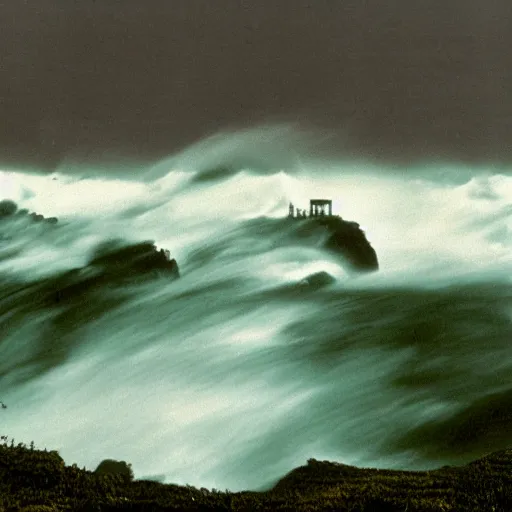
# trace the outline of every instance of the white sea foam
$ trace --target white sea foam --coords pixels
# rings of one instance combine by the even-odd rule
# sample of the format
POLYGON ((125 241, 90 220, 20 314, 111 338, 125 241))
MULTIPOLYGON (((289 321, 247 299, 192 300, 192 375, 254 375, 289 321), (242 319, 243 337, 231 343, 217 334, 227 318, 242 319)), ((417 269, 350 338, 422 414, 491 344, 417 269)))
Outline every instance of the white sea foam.
MULTIPOLYGON (((427 405, 430 418, 446 415, 446 409, 461 402, 416 391, 407 396, 389 384, 390 374, 404 370, 411 359, 421 368, 433 354, 412 348, 355 349, 351 344, 354 337, 362 347, 380 332, 383 340, 393 340, 385 321, 408 310, 408 300, 386 303, 390 287, 440 288, 453 283, 464 285, 478 278, 505 282, 512 273, 512 176, 480 172, 464 184, 361 170, 360 165, 326 163, 324 172, 306 162, 298 168, 277 167, 264 173, 248 168, 216 180, 193 182, 194 175, 222 160, 212 141, 207 146, 214 157, 212 163, 191 151, 161 164, 141 182, 1 172, 1 196, 15 199, 21 208, 61 219, 53 232, 11 232, 20 250, 0 263, 0 271, 24 273, 33 279, 39 275, 84 264, 96 243, 113 236, 152 241, 169 249, 180 265, 182 277, 177 283, 149 285, 115 309, 86 317, 90 304, 84 304, 84 324, 78 314, 74 325, 54 324, 50 313, 26 315, 22 328, 8 332, 2 348, 5 366, 9 360, 22 362, 27 353, 34 352, 41 332, 77 341, 59 366, 26 384, 13 386, 9 378, 0 382, 1 399, 10 406, 2 417, 4 431, 21 440, 60 451, 67 463, 77 462, 91 469, 105 457, 131 461, 137 477, 165 474, 165 481, 234 489, 255 488, 313 457, 336 458, 346 463, 407 464, 403 454, 378 455, 379 441, 423 422, 427 405), (380 260, 380 272, 350 280, 339 262, 318 247, 279 247, 280 231, 261 234, 245 222, 259 216, 274 218, 287 215, 289 200, 306 209, 310 197, 332 198, 335 214, 362 224, 380 260), (261 298, 260 292, 323 270, 339 278, 332 293, 355 292, 353 302, 343 294, 336 303, 327 293, 291 300, 261 298), (360 291, 383 290, 383 310, 376 299, 354 317, 360 291), (319 347, 326 336, 334 347, 330 356, 315 351, 315 343, 304 342, 317 334, 319 347), (308 330, 313 318, 319 318, 313 334, 308 330)), ((503 364, 504 350, 497 334, 485 367, 478 366, 485 349, 474 345, 466 360, 457 341, 452 348, 461 368, 476 372, 507 371, 503 364)), ((399 323, 391 328, 398 338, 410 327, 399 323)), ((449 363, 435 360, 435 370, 449 363)), ((445 388, 459 389, 451 380, 445 388)))

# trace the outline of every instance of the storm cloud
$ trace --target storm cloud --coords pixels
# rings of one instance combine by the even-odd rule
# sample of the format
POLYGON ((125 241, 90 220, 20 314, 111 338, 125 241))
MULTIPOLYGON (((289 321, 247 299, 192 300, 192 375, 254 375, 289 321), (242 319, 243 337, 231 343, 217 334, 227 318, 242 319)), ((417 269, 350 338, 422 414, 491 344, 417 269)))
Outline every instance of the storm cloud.
POLYGON ((430 161, 507 164, 512 160, 512 147, 509 142, 512 117, 512 71, 508 49, 512 47, 512 5, 505 0, 483 0, 410 3, 403 0, 387 2, 347 0, 343 2, 295 0, 291 2, 232 0, 159 0, 111 2, 88 0, 42 0, 36 3, 8 0, 0 4, 0 44, 2 59, 0 70, 0 164, 51 170, 66 162, 106 165, 122 162, 153 162, 219 131, 243 129, 275 122, 318 128, 331 134, 324 153, 391 163, 430 161))

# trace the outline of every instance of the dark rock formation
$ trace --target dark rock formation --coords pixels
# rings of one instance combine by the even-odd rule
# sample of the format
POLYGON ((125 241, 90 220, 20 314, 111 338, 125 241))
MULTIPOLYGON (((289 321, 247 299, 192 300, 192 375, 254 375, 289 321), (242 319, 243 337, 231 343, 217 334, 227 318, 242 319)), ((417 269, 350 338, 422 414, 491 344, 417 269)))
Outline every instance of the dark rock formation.
POLYGON ((163 277, 173 279, 179 278, 179 269, 176 260, 169 257, 169 251, 162 249, 158 251, 154 244, 149 241, 128 245, 124 241, 115 240, 100 244, 86 266, 67 272, 55 281, 53 295, 55 302, 67 301, 82 297, 86 293, 106 287, 119 286, 126 284, 143 282, 153 278, 163 277))
POLYGON ((94 472, 97 475, 101 475, 112 474, 119 475, 126 481, 132 481, 134 477, 133 471, 131 468, 131 464, 126 463, 126 461, 118 461, 111 459, 104 459, 98 466, 94 472))
MULTIPOLYGON (((175 259, 171 259, 169 251, 162 249, 158 250, 152 242, 147 241, 134 244, 129 244, 122 240, 111 240, 99 245, 86 267, 68 272, 61 280, 69 280, 74 283, 78 277, 82 284, 86 284, 81 277, 87 274, 85 281, 94 281, 89 276, 95 276, 95 280, 102 277, 110 279, 140 276, 148 277, 162 275, 173 278, 179 277, 179 269, 175 259), (86 272, 86 268, 91 271, 86 272)), ((46 218, 42 215, 33 212, 29 213, 27 209, 18 209, 16 202, 9 200, 1 200, 0 205, 0 220, 25 218, 34 223, 56 224, 59 220, 55 217, 46 218)))
MULTIPOLYGON (((0 379, 8 378, 13 386, 25 384, 66 363, 82 341, 90 323, 97 321, 107 314, 115 313, 122 306, 131 303, 150 289, 173 284, 173 280, 179 277, 179 270, 176 261, 170 259, 165 251, 159 251, 149 242, 128 246, 126 242, 121 248, 118 244, 102 244, 87 264, 80 267, 28 281, 19 277, 0 274, 0 333, 15 331, 26 325, 27 319, 44 318, 40 329, 33 330, 30 350, 0 361, 0 379)), ((7 252, 1 248, 4 242, 0 240, 0 258, 7 252)), ((0 414, 5 410, 0 402, 0 414)), ((2 490, 0 481, 0 511, 2 490)), ((6 241, 7 248, 10 242, 6 241)))
MULTIPOLYGON (((148 241, 132 244, 122 240, 110 240, 99 245, 88 262, 84 267, 71 270, 59 275, 40 282, 40 297, 50 297, 49 304, 59 303, 63 300, 81 299, 88 300, 91 293, 104 287, 109 288, 130 283, 145 281, 152 278, 163 277, 174 279, 179 278, 179 269, 175 259, 171 259, 169 251, 162 249, 158 250, 152 242, 148 241)), ((46 218, 41 214, 31 213, 25 209, 18 210, 16 203, 10 200, 2 200, 0 204, 0 221, 4 221, 8 224, 22 219, 29 223, 55 225, 59 220, 54 217, 46 218)), ((17 252, 9 252, 8 245, 18 230, 14 229, 6 235, 0 232, 0 242, 6 242, 5 249, 0 257, 8 258, 17 252)))
POLYGON ((55 217, 45 218, 43 215, 33 212, 29 214, 28 209, 23 209, 19 210, 15 202, 11 200, 2 200, 0 203, 0 220, 4 219, 13 218, 25 218, 29 219, 34 222, 45 222, 51 224, 56 224, 59 220, 55 217))
POLYGON ((302 287, 307 287, 313 289, 318 289, 329 285, 336 281, 336 279, 328 273, 324 271, 320 271, 312 274, 306 277, 298 283, 302 287))
POLYGON ((15 202, 10 200, 4 200, 0 201, 0 219, 4 218, 9 217, 15 214, 17 210, 17 206, 15 202))
POLYGON ((119 275, 123 276, 149 274, 163 274, 173 278, 179 277, 179 271, 177 263, 175 259, 170 259, 170 252, 164 249, 157 250, 156 246, 150 241, 146 241, 135 244, 129 245, 122 241, 110 241, 100 245, 96 250, 88 265, 92 267, 99 268, 110 276, 119 275))
MULTIPOLYGON (((378 259, 375 251, 367 239, 364 232, 356 222, 347 222, 338 217, 334 217, 331 219, 323 220, 324 223, 332 233, 325 245, 331 251, 341 254, 355 270, 364 271, 375 271, 379 269, 378 259)), ((323 222, 321 218, 319 222, 323 222)))
POLYGON ((300 223, 298 231, 299 236, 308 236, 316 231, 321 230, 326 233, 326 239, 322 245, 331 252, 341 256, 347 264, 349 269, 356 272, 369 272, 378 270, 379 266, 377 256, 375 251, 367 239, 365 233, 360 227, 358 223, 344 220, 338 216, 315 216, 317 217, 297 218, 291 219, 291 222, 300 223))

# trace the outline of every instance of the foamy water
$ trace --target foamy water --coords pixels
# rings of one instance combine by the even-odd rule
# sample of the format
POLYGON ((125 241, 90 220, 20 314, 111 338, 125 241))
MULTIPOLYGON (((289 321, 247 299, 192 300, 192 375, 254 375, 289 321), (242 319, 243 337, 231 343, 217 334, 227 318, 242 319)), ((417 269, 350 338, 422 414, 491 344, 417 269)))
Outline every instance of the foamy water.
MULTIPOLYGON (((434 420, 442 422, 471 407, 483 396, 509 392, 512 298, 510 280, 512 265, 512 176, 478 169, 470 180, 460 183, 414 174, 410 178, 329 161, 323 168, 302 162, 299 168, 245 169, 213 179, 198 181, 208 164, 201 145, 141 173, 141 181, 78 178, 62 172, 49 176, 1 171, 0 199, 10 198, 31 211, 60 218, 55 230, 45 231, 38 225, 8 231, 10 238, 0 265, 3 282, 37 281, 63 270, 83 265, 98 242, 114 236, 137 241, 149 239, 170 250, 180 266, 181 279, 171 283, 159 281, 125 290, 122 302, 113 290, 105 289, 97 298, 58 312, 41 308, 30 292, 21 302, 6 302, 0 313, 0 397, 9 407, 2 412, 2 432, 22 441, 58 450, 68 464, 75 462, 92 470, 104 457, 131 461, 136 478, 157 478, 163 481, 236 490, 265 486, 311 457, 382 467, 429 467, 463 460, 511 444, 509 422, 497 427, 504 434, 490 438, 483 433, 457 449, 445 446, 435 435, 420 443, 410 433, 434 420), (332 198, 335 213, 362 225, 379 258, 380 272, 351 279, 340 261, 318 247, 282 246, 283 233, 267 227, 264 220, 287 216, 289 200, 306 208, 310 197, 332 198), (280 287, 323 269, 338 278, 333 287, 292 297, 280 287)), ((208 148, 219 161, 229 141, 219 140, 208 148)))

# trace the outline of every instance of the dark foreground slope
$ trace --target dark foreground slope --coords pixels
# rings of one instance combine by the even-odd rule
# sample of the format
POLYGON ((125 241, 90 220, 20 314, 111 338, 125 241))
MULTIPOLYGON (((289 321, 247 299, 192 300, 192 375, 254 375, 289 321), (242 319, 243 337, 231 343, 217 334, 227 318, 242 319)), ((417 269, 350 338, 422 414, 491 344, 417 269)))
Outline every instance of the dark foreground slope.
POLYGON ((325 461, 321 462, 310 459, 307 465, 293 470, 267 492, 225 492, 147 481, 134 481, 125 471, 118 474, 102 474, 66 465, 56 451, 41 451, 5 441, 0 447, 0 511, 100 511, 131 510, 136 511, 223 510, 250 511, 259 510, 302 511, 475 511, 509 512, 512 508, 512 449, 498 452, 461 467, 445 467, 436 470, 417 472, 365 469, 325 461))

